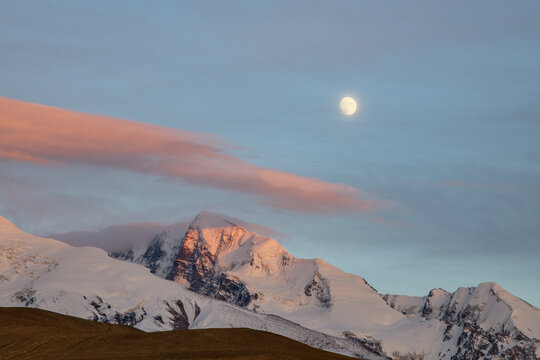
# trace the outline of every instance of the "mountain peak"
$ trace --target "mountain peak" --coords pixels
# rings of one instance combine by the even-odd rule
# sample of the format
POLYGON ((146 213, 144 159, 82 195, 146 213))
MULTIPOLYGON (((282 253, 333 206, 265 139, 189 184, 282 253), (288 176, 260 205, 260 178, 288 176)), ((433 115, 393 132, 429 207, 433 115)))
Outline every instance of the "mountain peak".
POLYGON ((1 216, 0 217, 0 232, 5 233, 10 233, 19 232, 23 232, 17 226, 7 219, 1 216))
POLYGON ((222 228, 226 228, 232 226, 242 228, 242 227, 238 225, 230 218, 226 216, 211 212, 207 211, 201 211, 194 219, 190 224, 189 227, 191 229, 222 228))

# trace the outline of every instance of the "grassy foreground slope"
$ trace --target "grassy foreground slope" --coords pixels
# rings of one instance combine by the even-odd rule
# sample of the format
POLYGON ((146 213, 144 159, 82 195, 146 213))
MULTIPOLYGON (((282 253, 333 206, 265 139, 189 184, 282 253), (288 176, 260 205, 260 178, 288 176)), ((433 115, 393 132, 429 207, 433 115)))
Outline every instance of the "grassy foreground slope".
POLYGON ((316 349, 284 337, 270 333, 243 328, 190 330, 147 333, 131 327, 99 323, 33 308, 0 308, 0 359, 146 359, 261 359, 313 359, 344 360, 352 358, 316 349))

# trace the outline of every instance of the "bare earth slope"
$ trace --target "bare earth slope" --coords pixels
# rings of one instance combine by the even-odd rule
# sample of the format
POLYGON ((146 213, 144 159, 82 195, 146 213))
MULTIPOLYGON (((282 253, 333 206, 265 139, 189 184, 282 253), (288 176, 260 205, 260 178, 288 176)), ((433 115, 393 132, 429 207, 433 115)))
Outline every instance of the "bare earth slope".
POLYGON ((313 348, 287 338, 270 333, 243 328, 192 330, 182 330, 147 333, 131 327, 94 322, 38 309, 26 308, 0 308, 0 359, 11 359, 229 359, 341 359, 346 360, 351 358, 313 348))

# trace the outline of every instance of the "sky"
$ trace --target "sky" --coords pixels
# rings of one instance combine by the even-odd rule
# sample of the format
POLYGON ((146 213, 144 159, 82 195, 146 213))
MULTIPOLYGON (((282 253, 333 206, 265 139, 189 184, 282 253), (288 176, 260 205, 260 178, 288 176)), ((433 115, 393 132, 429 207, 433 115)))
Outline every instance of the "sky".
POLYGON ((540 144, 540 3, 536 1, 373 2, 369 1, 4 1, 0 4, 0 214, 27 231, 41 235, 79 231, 95 231, 124 224, 183 224, 202 210, 224 214, 272 229, 276 239, 296 257, 318 257, 364 278, 381 293, 424 295, 432 288, 455 289, 491 280, 530 303, 540 307, 540 144), (339 100, 352 95, 361 104, 358 112, 349 118, 339 112, 339 100))

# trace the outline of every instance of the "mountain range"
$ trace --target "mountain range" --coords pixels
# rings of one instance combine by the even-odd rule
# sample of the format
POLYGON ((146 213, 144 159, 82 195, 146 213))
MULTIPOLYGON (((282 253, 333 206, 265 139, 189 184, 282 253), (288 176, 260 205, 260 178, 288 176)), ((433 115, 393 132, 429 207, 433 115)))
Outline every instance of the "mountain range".
POLYGON ((148 242, 118 251, 106 251, 92 247, 73 247, 57 240, 41 238, 25 233, 6 220, 0 218, 0 306, 23 306, 40 308, 92 320, 130 325, 146 331, 232 327, 245 327, 273 332, 318 348, 367 359, 511 359, 538 359, 540 355, 540 310, 507 292, 495 283, 481 283, 477 287, 461 288, 452 293, 436 288, 423 297, 380 294, 362 277, 347 273, 320 259, 302 259, 294 257, 275 240, 249 231, 239 221, 207 212, 200 212, 184 231, 160 231, 148 242))

